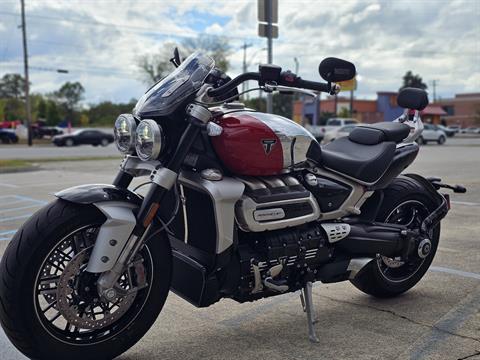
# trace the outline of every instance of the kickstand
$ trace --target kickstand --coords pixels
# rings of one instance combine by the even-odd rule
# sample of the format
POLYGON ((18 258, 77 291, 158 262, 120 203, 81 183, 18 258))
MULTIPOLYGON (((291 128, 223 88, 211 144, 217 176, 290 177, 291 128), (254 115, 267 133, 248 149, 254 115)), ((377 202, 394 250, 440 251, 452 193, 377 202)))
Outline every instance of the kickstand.
POLYGON ((316 322, 313 305, 312 292, 312 282, 307 282, 304 288, 301 290, 300 297, 304 313, 306 311, 307 318, 309 338, 311 342, 315 342, 318 343, 319 341, 318 337, 317 337, 315 332, 314 325, 316 322))

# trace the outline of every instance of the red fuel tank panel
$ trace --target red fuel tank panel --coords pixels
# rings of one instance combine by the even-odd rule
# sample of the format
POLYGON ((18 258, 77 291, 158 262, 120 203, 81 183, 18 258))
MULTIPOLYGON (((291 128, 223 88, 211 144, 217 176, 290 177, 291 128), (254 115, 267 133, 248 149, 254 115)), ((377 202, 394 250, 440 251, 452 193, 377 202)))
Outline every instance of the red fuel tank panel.
POLYGON ((225 166, 233 173, 239 175, 260 176, 264 176, 280 174, 284 167, 284 159, 281 141, 275 133, 266 123, 262 121, 252 112, 239 113, 227 114, 214 121, 223 128, 222 135, 210 138, 214 148, 218 156, 225 166))

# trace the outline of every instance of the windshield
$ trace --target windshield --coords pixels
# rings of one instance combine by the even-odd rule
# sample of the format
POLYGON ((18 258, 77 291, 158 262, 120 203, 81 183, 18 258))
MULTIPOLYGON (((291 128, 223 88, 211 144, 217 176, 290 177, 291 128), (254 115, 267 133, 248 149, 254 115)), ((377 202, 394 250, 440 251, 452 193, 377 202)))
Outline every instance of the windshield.
POLYGON ((140 98, 135 107, 133 113, 138 116, 142 117, 153 116, 166 116, 173 112, 179 104, 192 94, 199 90, 208 75, 215 65, 214 60, 203 54, 196 52, 182 62, 182 64, 171 73, 152 87, 140 98))

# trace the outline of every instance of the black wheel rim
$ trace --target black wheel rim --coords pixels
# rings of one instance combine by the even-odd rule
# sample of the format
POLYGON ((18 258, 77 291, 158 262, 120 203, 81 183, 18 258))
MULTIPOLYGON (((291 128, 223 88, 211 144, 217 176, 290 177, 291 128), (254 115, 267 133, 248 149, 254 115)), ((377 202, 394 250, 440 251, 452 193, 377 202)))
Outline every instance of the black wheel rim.
MULTIPOLYGON (((427 207, 419 201, 415 200, 409 200, 400 204, 392 210, 384 222, 400 225, 404 225, 410 229, 419 229, 422 222, 429 214, 427 207)), ((420 258, 415 251, 403 265, 397 266, 389 266, 381 255, 377 255, 377 263, 379 271, 382 277, 391 282, 402 282, 411 278, 422 266, 426 258, 420 258)), ((390 259, 388 260, 400 261, 401 259, 390 259)))
MULTIPOLYGON (((61 275, 70 261, 80 252, 93 247, 101 223, 82 227, 72 232, 57 243, 55 247, 45 258, 36 278, 33 291, 35 310, 37 317, 46 331, 58 340, 73 345, 91 345, 105 341, 117 335, 136 319, 142 310, 148 298, 153 281, 153 262, 149 249, 146 245, 139 254, 142 258, 142 263, 144 264, 147 286, 137 292, 133 302, 125 313, 118 320, 107 326, 96 329, 84 329, 72 325, 59 309, 57 287, 61 275)), ((80 315, 83 316, 102 316, 96 312, 100 310, 107 311, 107 308, 97 305, 93 313, 80 315)), ((114 304, 110 304, 108 311, 115 311, 114 304)), ((122 276, 121 281, 126 281, 122 276)))

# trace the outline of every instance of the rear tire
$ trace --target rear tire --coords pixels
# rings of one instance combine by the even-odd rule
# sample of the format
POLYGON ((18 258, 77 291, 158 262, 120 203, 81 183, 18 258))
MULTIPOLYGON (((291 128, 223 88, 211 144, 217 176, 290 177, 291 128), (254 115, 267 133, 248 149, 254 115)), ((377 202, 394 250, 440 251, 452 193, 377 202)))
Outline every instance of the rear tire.
MULTIPOLYGON (((383 274, 381 267, 383 260, 379 258, 373 260, 351 281, 353 285, 363 292, 376 297, 384 298, 395 297, 407 291, 417 284, 424 275, 430 266, 435 255, 438 245, 440 233, 440 223, 431 231, 431 250, 429 254, 410 276, 405 275, 405 279, 399 278, 390 278, 383 274)), ((385 222, 392 213, 403 204, 410 202, 423 205, 429 214, 436 208, 435 202, 431 199, 431 195, 419 184, 415 180, 405 177, 397 177, 384 191, 384 200, 377 216, 376 221, 381 222, 385 222)), ((408 266, 406 264, 396 270, 408 266)))
POLYGON ((446 139, 443 135, 441 136, 440 136, 438 140, 437 139, 437 143, 440 145, 443 145, 445 143, 446 139))
MULTIPOLYGON (((63 200, 56 200, 37 212, 20 228, 7 248, 0 265, 0 322, 8 337, 17 348, 28 357, 34 359, 67 359, 71 360, 100 359, 112 359, 129 349, 145 334, 154 322, 163 307, 170 288, 172 265, 170 244, 167 239, 161 238, 149 239, 144 249, 148 257, 143 257, 146 274, 152 274, 146 279, 149 283, 147 287, 137 292, 133 301, 122 315, 107 326, 85 332, 67 322, 65 329, 53 326, 57 320, 53 321, 46 316, 47 312, 39 304, 38 297, 53 296, 49 302, 52 307, 49 311, 59 311, 58 279, 54 284, 49 283, 47 288, 37 285, 39 278, 44 279, 44 266, 51 263, 51 254, 55 255, 59 245, 70 235, 74 240, 78 230, 101 225, 105 219, 95 206, 74 204, 63 200)), ((64 260, 60 256, 63 266, 68 266, 73 260, 64 260)), ((81 310, 80 317, 88 316, 88 310, 81 310)), ((110 314, 113 306, 104 314, 110 314)), ((81 235, 85 245, 85 235, 81 235)), ((79 277, 79 281, 85 280, 79 277)))

